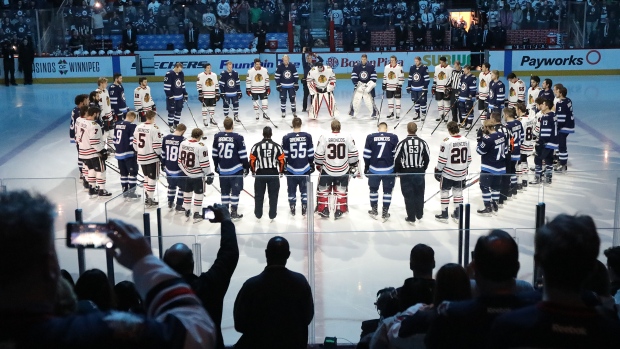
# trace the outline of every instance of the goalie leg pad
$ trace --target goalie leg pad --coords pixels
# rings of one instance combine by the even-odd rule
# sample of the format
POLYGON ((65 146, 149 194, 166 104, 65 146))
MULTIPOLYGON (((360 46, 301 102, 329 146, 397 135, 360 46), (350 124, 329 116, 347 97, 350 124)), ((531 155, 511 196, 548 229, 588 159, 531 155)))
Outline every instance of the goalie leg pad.
POLYGON ((347 206, 348 200, 347 194, 348 180, 348 174, 347 176, 343 176, 338 179, 335 184, 334 189, 336 196, 336 209, 340 209, 343 213, 348 211, 348 204, 347 206))

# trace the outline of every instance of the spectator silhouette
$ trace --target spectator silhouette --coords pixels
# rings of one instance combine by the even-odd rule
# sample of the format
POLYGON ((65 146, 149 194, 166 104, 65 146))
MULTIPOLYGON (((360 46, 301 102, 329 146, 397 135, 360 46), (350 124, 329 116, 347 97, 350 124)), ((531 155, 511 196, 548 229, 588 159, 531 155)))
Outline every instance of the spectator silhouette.
POLYGON ((123 281, 118 283, 114 287, 114 291, 116 298, 116 309, 121 311, 130 312, 138 314, 144 314, 144 308, 139 294, 135 287, 135 283, 128 281, 123 281))
POLYGON ((115 298, 107 276, 104 272, 98 269, 92 269, 84 272, 78 279, 75 286, 75 292, 79 301, 92 301, 100 311, 109 311, 115 307, 115 298))
POLYGON ((435 287, 435 281, 432 277, 432 272, 435 267, 434 250, 430 247, 424 244, 417 244, 412 249, 410 253, 410 268, 413 273, 413 277, 405 280, 403 286, 398 289, 399 311, 403 311, 411 306, 419 303, 428 304, 432 304, 435 287))
POLYGON ((620 304, 620 246, 615 246, 617 247, 608 248, 604 253, 607 258, 607 264, 611 285, 611 294, 614 298, 616 304, 620 304))

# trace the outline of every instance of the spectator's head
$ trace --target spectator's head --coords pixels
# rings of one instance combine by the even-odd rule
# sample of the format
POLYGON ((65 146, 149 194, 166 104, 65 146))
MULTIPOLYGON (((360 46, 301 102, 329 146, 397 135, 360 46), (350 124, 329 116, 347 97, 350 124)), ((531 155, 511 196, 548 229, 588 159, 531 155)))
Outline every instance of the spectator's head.
POLYGON ((308 34, 309 33, 309 29, 307 28, 304 29, 304 34, 308 34))
POLYGON ((335 2, 333 5, 333 9, 336 10, 339 8, 338 3, 335 2))
POLYGON ((223 122, 223 125, 225 129, 225 131, 230 132, 234 131, 233 130, 233 121, 230 117, 226 117, 223 122))
POLYGON ((445 301, 456 301, 467 300, 472 297, 470 280, 465 269, 460 265, 453 263, 448 263, 440 268, 437 273, 435 279, 435 291, 433 303, 437 306, 445 301))
POLYGON ((583 288, 584 291, 593 293, 599 298, 607 298, 611 296, 611 284, 609 276, 608 271, 604 263, 603 263, 596 259, 595 263, 594 270, 589 274, 584 283, 583 288))
POLYGON ((278 236, 271 238, 268 242, 267 247, 265 251, 265 254, 268 266, 272 265, 276 265, 285 266, 288 259, 290 255, 290 250, 288 241, 285 238, 278 236))
POLYGON ((194 27, 192 26, 194 26, 192 21, 189 21, 188 24, 188 26, 190 29, 194 27))
POLYGON ((489 28, 488 24, 484 24, 484 30, 488 30, 489 28))
POLYGON ((535 260, 543 271, 545 289, 552 289, 570 292, 579 293, 586 278, 594 269, 600 246, 600 241, 595 224, 590 216, 572 216, 564 214, 560 214, 550 222, 538 229, 535 235, 535 260))
POLYGON ((540 78, 538 76, 534 75, 533 74, 530 78, 530 86, 533 88, 538 87, 540 83, 540 78))
POLYGON ((409 135, 416 135, 417 131, 418 128, 416 123, 414 122, 409 122, 407 125, 408 136, 409 135))
POLYGON ((518 246, 512 237, 506 232, 502 230, 492 230, 490 233, 479 238, 474 249, 473 261, 477 284, 483 292, 491 287, 492 289, 510 287, 514 287, 515 279, 520 266, 518 259, 518 246))
POLYGON ((607 264, 609 276, 611 281, 616 281, 620 280, 620 246, 615 246, 617 247, 612 247, 605 250, 604 253, 607 259, 607 264))
POLYGON ((60 272, 61 277, 65 279, 71 286, 72 289, 75 285, 75 283, 72 276, 71 275, 67 270, 63 269, 61 269, 60 272))
POLYGON ((331 128, 332 132, 340 132, 341 128, 341 124, 339 120, 335 119, 331 122, 331 128))
POLYGON ((132 29, 132 25, 129 23, 126 24, 126 29, 128 30, 132 29))
POLYGON ((123 281, 118 283, 114 287, 114 291, 116 296, 117 302, 116 310, 138 313, 143 313, 144 311, 141 298, 136 288, 134 283, 129 281, 123 281))
POLYGON ((384 318, 396 315, 398 313, 399 305, 398 293, 396 289, 392 287, 387 287, 382 289, 377 292, 377 298, 375 304, 377 311, 382 319, 384 318))
POLYGON ((412 270, 415 277, 425 277, 429 278, 432 277, 432 272, 435 267, 434 250, 430 246, 423 244, 416 244, 412 249, 410 253, 410 270, 412 270))
POLYGON ((67 281, 64 277, 58 278, 58 285, 56 291, 56 299, 54 303, 54 315, 64 317, 72 314, 76 312, 77 306, 77 299, 74 292, 74 286, 67 281))
POLYGON ((86 300, 91 301, 96 305, 99 310, 106 311, 113 309, 115 303, 113 291, 109 283, 107 275, 102 271, 98 269, 91 269, 83 273, 78 279, 75 286, 75 290, 78 300, 82 301, 86 300))
POLYGON ((261 69, 261 63, 260 58, 255 58, 254 61, 254 68, 258 70, 261 69))
POLYGON ((175 244, 165 251, 164 255, 163 260, 168 266, 181 275, 185 275, 192 274, 194 269, 194 264, 193 253, 191 249, 186 245, 182 243, 175 244))
POLYGON ((548 78, 547 78, 543 80, 542 88, 546 90, 549 89, 551 89, 553 85, 552 80, 548 78))

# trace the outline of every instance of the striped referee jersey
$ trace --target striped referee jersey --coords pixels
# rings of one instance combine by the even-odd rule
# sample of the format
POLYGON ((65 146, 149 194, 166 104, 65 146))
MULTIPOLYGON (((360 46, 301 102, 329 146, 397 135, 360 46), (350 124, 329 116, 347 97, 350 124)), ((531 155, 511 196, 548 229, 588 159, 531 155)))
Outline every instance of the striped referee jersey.
POLYGON ((415 135, 409 135, 397 144, 395 155, 395 172, 400 173, 404 172, 411 173, 409 172, 421 173, 425 172, 429 164, 430 154, 427 142, 415 135))
POLYGON ((448 83, 453 91, 458 91, 460 87, 460 79, 463 74, 463 70, 462 69, 460 70, 452 70, 451 75, 448 81, 448 83))
POLYGON ((272 170, 268 172, 279 173, 283 173, 285 164, 285 158, 283 148, 278 144, 269 138, 266 138, 252 146, 250 157, 250 166, 252 173, 263 172, 263 170, 272 170))

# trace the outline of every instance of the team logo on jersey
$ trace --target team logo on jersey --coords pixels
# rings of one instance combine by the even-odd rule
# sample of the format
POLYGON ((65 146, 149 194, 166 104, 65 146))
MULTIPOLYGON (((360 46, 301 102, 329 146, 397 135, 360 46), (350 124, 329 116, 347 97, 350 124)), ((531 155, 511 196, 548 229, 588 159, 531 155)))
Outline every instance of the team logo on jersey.
POLYGON ((364 71, 363 70, 360 74, 360 79, 363 80, 367 80, 368 78, 368 72, 364 71))
POLYGON ((254 78, 254 81, 259 82, 263 80, 263 78, 261 74, 256 74, 254 78))
POLYGON ((210 87, 214 85, 214 83, 212 79, 211 78, 207 78, 209 79, 206 79, 205 84, 208 87, 210 87))
POLYGON ((533 104, 534 102, 533 96, 531 94, 528 99, 528 103, 533 104))
POLYGON ((108 97, 106 97, 106 101, 105 102, 107 106, 110 106, 110 98, 108 97))
POLYGON ((414 73, 413 77, 413 81, 417 82, 420 81, 421 77, 421 75, 420 74, 416 72, 417 73, 414 73))
POLYGON ((180 79, 176 79, 175 81, 175 85, 178 89, 179 88, 182 86, 182 83, 180 79))
POLYGON ((150 94, 148 93, 146 93, 144 97, 144 101, 148 103, 149 101, 150 103, 151 97, 150 99, 150 94))
POLYGON ((487 83, 486 80, 482 79, 481 78, 480 86, 481 88, 485 88, 487 87, 487 83))
POLYGON ((319 83, 324 83, 328 80, 326 76, 324 75, 319 75, 318 79, 317 79, 319 83))
POLYGON ((230 87, 234 87, 235 85, 235 80, 231 79, 230 78, 227 82, 227 86, 230 87))
POLYGON ((441 80, 442 80, 446 79, 446 75, 444 71, 440 71, 438 75, 438 79, 441 80))
POLYGON ((390 79, 391 80, 396 78, 396 76, 395 72, 391 71, 389 71, 388 74, 388 79, 390 79))
POLYGON ((514 95, 515 97, 516 93, 514 89, 514 88, 511 87, 509 92, 509 96, 513 97, 514 95))
POLYGON ((464 91, 467 89, 467 85, 466 83, 462 83, 461 86, 461 90, 464 91))
POLYGON ((494 97, 494 92, 492 89, 489 93, 490 100, 491 99, 495 98, 494 97))
POLYGON ((292 73, 288 70, 286 70, 283 75, 285 79, 290 79, 292 77, 292 73))

